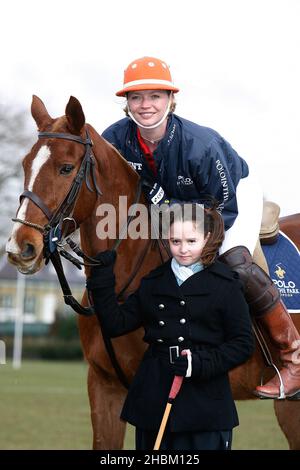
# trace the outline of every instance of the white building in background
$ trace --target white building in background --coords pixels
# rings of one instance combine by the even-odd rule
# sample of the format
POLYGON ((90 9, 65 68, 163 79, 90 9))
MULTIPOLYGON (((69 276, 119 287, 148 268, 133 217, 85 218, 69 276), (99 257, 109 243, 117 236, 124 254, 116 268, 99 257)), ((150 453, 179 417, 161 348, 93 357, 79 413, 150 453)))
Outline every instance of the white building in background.
MULTIPOLYGON (((63 313, 69 312, 74 315, 69 307, 65 305, 61 289, 57 279, 56 273, 51 263, 50 263, 39 272, 31 276, 26 276, 26 281, 24 305, 24 314, 23 318, 24 326, 24 334, 28 333, 41 334, 46 333, 55 320, 55 316, 58 312, 63 313)), ((16 311, 17 271, 15 267, 9 264, 5 255, 0 260, 0 335, 12 334, 14 326, 16 311)), ((66 277, 70 285, 73 294, 80 302, 85 288, 85 278, 83 272, 79 270, 70 263, 63 261, 66 277)))

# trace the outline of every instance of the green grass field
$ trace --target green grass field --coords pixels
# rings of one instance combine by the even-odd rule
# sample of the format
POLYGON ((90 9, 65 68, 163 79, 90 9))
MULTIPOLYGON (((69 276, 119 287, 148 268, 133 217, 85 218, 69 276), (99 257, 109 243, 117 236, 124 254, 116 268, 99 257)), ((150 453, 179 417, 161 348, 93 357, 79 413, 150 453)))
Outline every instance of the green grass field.
MULTIPOLYGON (((0 366, 0 449, 91 449, 92 436, 89 407, 86 389, 87 367, 85 363, 69 362, 24 361, 21 370, 13 370, 10 363, 0 366)), ((234 433, 233 449, 288 449, 287 443, 277 424, 273 411, 273 404, 271 400, 255 401, 238 402, 238 409, 241 424, 234 433)), ((128 426, 126 436, 125 449, 134 449, 134 434, 132 426, 128 426)))

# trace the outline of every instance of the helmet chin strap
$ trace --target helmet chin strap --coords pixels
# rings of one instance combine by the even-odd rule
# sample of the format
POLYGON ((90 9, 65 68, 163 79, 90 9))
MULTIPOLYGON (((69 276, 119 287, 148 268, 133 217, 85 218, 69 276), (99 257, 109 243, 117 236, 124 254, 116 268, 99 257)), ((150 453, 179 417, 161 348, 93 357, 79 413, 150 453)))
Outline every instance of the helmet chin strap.
POLYGON ((153 129, 159 127, 169 114, 171 103, 171 98, 172 92, 169 97, 168 103, 164 114, 163 116, 158 123, 149 126, 143 125, 135 119, 131 112, 127 101, 128 110, 128 114, 130 117, 137 125, 138 126, 144 129, 153 129))

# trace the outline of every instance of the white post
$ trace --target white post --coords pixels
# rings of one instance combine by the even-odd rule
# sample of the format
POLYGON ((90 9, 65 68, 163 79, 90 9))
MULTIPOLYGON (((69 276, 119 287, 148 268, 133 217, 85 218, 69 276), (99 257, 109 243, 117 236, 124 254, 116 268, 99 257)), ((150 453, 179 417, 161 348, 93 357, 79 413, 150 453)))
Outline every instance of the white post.
POLYGON ((13 357, 13 362, 12 364, 14 369, 18 369, 21 367, 22 351, 23 326, 23 312, 24 308, 25 288, 25 275, 18 272, 17 279, 16 302, 16 308, 15 323, 14 334, 13 357))

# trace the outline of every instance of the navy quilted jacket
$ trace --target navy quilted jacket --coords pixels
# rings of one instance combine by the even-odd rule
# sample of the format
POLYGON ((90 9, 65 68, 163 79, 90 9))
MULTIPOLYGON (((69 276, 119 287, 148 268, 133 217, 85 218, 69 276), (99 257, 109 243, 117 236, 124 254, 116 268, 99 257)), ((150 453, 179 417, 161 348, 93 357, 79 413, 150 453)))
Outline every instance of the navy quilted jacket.
MULTIPOLYGON (((230 145, 230 144, 215 131, 209 128, 201 126, 171 113, 168 119, 167 132, 159 144, 153 155, 158 170, 156 179, 163 188, 169 199, 193 202, 202 202, 206 195, 213 195, 220 203, 219 209, 222 213, 226 230, 232 226, 238 213, 236 197, 236 188, 240 180, 248 175, 248 168, 247 164, 230 145)), ((139 174, 143 178, 154 183, 155 178, 148 165, 139 145, 137 137, 137 126, 131 119, 125 118, 115 123, 105 130, 102 136, 113 145, 139 174)))

